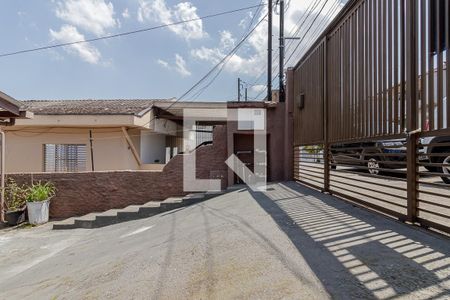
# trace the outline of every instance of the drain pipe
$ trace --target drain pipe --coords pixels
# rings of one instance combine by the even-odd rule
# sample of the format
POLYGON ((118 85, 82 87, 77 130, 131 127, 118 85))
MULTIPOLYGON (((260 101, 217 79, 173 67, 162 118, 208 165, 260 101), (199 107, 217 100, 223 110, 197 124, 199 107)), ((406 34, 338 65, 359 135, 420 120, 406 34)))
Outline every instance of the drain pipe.
POLYGON ((1 178, 0 182, 1 186, 1 192, 0 199, 1 203, 0 207, 1 211, 0 218, 1 222, 5 222, 4 210, 5 208, 5 144, 6 146, 5 139, 5 133, 0 127, 1 145, 1 178))

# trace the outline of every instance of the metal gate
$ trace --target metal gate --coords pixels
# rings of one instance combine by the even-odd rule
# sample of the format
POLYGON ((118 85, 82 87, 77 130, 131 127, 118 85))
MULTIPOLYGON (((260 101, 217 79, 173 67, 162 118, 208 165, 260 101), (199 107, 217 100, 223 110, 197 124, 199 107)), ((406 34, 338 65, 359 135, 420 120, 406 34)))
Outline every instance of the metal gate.
POLYGON ((293 82, 291 89, 295 104, 294 115, 294 176, 298 181, 365 205, 404 220, 450 232, 450 106, 447 101, 447 91, 450 85, 448 63, 450 56, 450 16, 449 12, 450 0, 351 0, 309 51, 288 74, 293 82))

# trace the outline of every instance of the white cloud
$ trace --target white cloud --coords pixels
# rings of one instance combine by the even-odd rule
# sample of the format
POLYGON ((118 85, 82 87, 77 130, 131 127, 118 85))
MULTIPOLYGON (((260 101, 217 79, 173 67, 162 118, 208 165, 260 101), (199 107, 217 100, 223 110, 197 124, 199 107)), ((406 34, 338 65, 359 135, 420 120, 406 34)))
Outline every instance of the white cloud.
POLYGON ((192 74, 188 69, 186 63, 186 62, 182 56, 178 54, 175 54, 175 60, 172 65, 168 62, 164 60, 160 59, 157 60, 157 63, 166 69, 175 71, 181 75, 182 77, 186 77, 191 75, 192 74))
POLYGON ((251 90, 256 93, 259 93, 266 89, 266 85, 255 85, 251 87, 251 90))
MULTIPOLYGON (((91 45, 87 43, 82 43, 63 47, 69 53, 77 55, 82 59, 87 62, 92 64, 96 64, 100 62, 101 56, 100 52, 96 48, 91 45)), ((63 25, 59 31, 54 31, 50 28, 50 34, 53 39, 61 43, 68 43, 85 39, 84 35, 78 32, 77 27, 70 25, 63 25)))
POLYGON ((223 49, 228 50, 234 49, 236 41, 230 31, 225 30, 220 32, 220 45, 223 49))
MULTIPOLYGON (((138 17, 138 21, 143 22, 150 22, 166 24, 195 19, 199 18, 196 7, 191 2, 182 2, 172 7, 168 7, 164 0, 139 0, 138 17)), ((207 36, 207 34, 203 29, 203 24, 202 20, 197 20, 173 26, 167 28, 177 35, 187 40, 196 40, 201 39, 207 36)))
POLYGON ((238 25, 243 29, 247 28, 247 26, 253 17, 253 12, 248 12, 244 18, 240 21, 238 25))
POLYGON ((122 17, 126 19, 130 18, 130 14, 128 8, 124 8, 126 9, 122 12, 122 17))
POLYGON ((107 30, 118 26, 118 23, 114 17, 114 8, 112 2, 105 2, 105 0, 66 0, 57 3, 56 16, 68 23, 76 26, 86 31, 94 34, 98 36, 105 34, 107 30))
POLYGON ((168 69, 170 69, 169 63, 163 60, 159 59, 158 58, 157 63, 164 67, 168 69))
POLYGON ((191 75, 191 72, 187 69, 186 62, 181 55, 177 54, 174 56, 176 57, 175 66, 175 70, 184 77, 186 77, 191 75))
MULTIPOLYGON (((245 47, 242 47, 239 52, 231 57, 225 68, 226 71, 256 77, 265 71, 267 56, 267 23, 263 21, 261 25, 255 29, 253 33, 246 42, 245 47)), ((295 63, 320 34, 319 29, 323 29, 333 16, 338 13, 340 9, 347 0, 336 0, 332 1, 320 0, 315 7, 314 11, 296 35, 303 36, 315 15, 319 12, 323 5, 325 6, 321 14, 317 19, 310 31, 287 65, 290 66, 295 63), (327 20, 323 19, 327 16, 327 20)), ((221 31, 218 47, 201 47, 191 50, 191 55, 198 60, 206 61, 212 64, 216 64, 227 55, 236 43, 236 39, 229 31, 221 31)), ((291 0, 289 9, 287 12, 285 22, 286 36, 292 36, 298 28, 299 24, 299 20, 303 20, 304 14, 310 6, 312 2, 300 0, 291 0)), ((245 29, 248 26, 251 16, 249 13, 238 25, 245 29)), ((273 24, 274 24, 273 30, 274 34, 278 33, 279 16, 274 14, 273 24)), ((292 54, 288 52, 293 50, 299 41, 287 41, 288 49, 287 55, 292 54)), ((264 7, 261 11, 254 24, 260 21, 262 17, 266 15, 268 7, 264 7)), ((274 58, 276 57, 278 46, 278 39, 273 39, 274 58)))

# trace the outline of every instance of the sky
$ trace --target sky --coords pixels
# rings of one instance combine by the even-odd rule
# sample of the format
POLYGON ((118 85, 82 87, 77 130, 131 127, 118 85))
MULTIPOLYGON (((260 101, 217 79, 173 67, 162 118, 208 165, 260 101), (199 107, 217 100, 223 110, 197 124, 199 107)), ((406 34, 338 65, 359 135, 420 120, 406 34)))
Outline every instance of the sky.
MULTIPOLYGON (((229 53, 235 46, 267 13, 267 6, 236 13, 117 38, 10 56, 0 57, 0 90, 19 100, 34 99, 90 99, 177 98, 191 87, 229 53)), ((218 1, 193 0, 184 2, 168 0, 47 0, 36 1, 22 0, 2 0, 0 4, 0 54, 8 53, 32 48, 93 38, 175 22, 260 4, 260 0, 240 1, 236 0, 218 1)), ((183 100, 226 101, 237 99, 237 77, 241 78, 247 85, 250 99, 264 94, 267 59, 267 23, 264 19, 246 41, 221 69, 220 73, 210 85, 209 80, 199 86, 200 95, 196 95, 197 90, 183 100)), ((344 0, 287 0, 285 31, 287 36, 305 36, 304 40, 288 41, 287 49, 288 66, 294 65, 332 18, 342 8, 344 0), (314 12, 306 19, 307 12, 314 12)), ((278 13, 274 13, 274 58, 277 59, 278 35, 278 13)), ((278 65, 275 61, 274 72, 278 65)))

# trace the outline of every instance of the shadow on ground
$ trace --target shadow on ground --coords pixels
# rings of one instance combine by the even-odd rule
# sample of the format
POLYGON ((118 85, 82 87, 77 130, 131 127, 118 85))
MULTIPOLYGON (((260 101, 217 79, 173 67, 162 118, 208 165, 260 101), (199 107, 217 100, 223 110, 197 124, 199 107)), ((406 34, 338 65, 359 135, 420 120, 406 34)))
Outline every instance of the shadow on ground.
POLYGON ((339 299, 357 298, 370 299, 391 299, 402 297, 409 299, 448 299, 450 295, 450 242, 447 238, 409 226, 383 216, 353 206, 346 202, 294 183, 276 184, 265 193, 257 192, 250 192, 253 197, 287 235, 332 297, 339 299))

